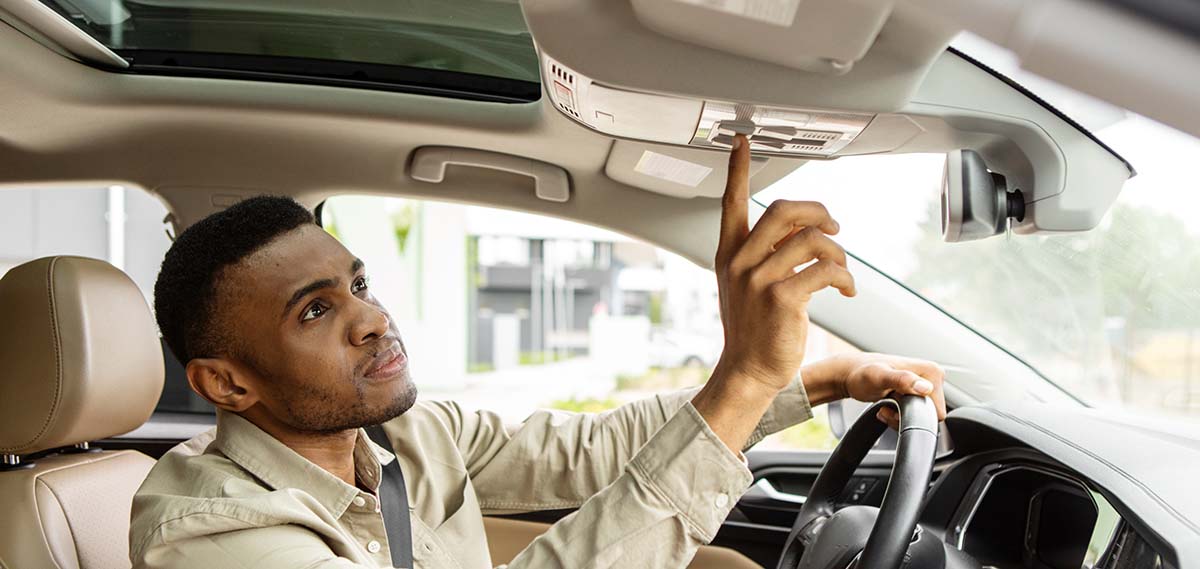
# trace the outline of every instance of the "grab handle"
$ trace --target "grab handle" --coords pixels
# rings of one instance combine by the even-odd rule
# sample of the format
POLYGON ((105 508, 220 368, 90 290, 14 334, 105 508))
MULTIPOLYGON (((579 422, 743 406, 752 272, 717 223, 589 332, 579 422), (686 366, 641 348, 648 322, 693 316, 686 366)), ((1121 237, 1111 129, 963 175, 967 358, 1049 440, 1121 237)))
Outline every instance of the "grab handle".
POLYGON ((566 171, 561 167, 544 162, 516 156, 483 150, 448 147, 429 146, 419 148, 414 152, 410 174, 413 179, 424 182, 439 183, 444 180, 446 168, 451 165, 498 170, 527 176, 534 179, 536 197, 553 202, 566 202, 569 198, 569 181, 566 171))

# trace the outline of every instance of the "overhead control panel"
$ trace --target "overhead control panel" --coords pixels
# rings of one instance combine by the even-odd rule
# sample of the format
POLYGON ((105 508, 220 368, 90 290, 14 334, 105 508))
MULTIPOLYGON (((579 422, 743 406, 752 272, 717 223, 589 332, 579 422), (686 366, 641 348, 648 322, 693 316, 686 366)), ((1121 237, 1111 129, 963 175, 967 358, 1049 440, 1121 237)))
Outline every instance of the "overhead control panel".
POLYGON ((876 116, 870 113, 832 112, 694 99, 624 90, 599 83, 543 54, 544 77, 548 78, 549 95, 555 107, 572 119, 594 130, 617 137, 700 147, 728 149, 737 134, 745 135, 756 153, 800 157, 831 157, 855 140, 876 116))
POLYGON ((691 145, 730 148, 735 134, 746 135, 752 150, 759 152, 806 156, 830 156, 842 150, 862 132, 875 116, 871 114, 839 113, 794 110, 745 104, 734 104, 705 101, 691 145))
POLYGON ((776 177, 775 163, 799 165, 800 160, 901 153, 955 153, 951 164, 966 165, 975 183, 1003 176, 1004 184, 966 183, 961 175, 948 188, 954 198, 985 196, 987 208, 951 208, 947 237, 958 240, 995 234, 999 228, 1018 234, 1083 231, 1098 225, 1134 168, 1084 128, 1008 78, 947 46, 957 31, 930 17, 932 7, 888 0, 735 0, 525 0, 521 6, 543 62, 544 101, 577 123, 621 141, 609 156, 607 175, 635 187, 679 197, 715 197, 722 190, 719 178, 699 173, 722 171, 725 152, 735 135, 746 134, 755 156, 768 162, 750 184, 757 189, 776 177), (956 233, 957 220, 985 221, 956 233), (980 159, 961 160, 968 150, 980 159), (694 165, 656 158, 655 154, 694 165))

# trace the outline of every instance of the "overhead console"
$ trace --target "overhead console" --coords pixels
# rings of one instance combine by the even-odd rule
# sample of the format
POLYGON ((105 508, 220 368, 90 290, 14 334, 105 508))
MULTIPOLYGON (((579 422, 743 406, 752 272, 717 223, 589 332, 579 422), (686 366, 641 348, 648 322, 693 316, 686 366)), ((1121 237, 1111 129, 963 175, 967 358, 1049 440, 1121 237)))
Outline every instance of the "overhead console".
POLYGON ((729 149, 736 134, 746 135, 753 151, 784 156, 817 157, 833 156, 854 141, 875 117, 874 113, 833 112, 659 95, 616 88, 599 83, 548 56, 543 56, 543 76, 547 78, 550 96, 555 106, 569 117, 593 129, 616 137, 717 149, 729 149))
POLYGON ((760 190, 787 173, 772 164, 800 166, 803 160, 886 153, 944 153, 948 155, 943 236, 948 241, 979 239, 1011 229, 1020 234, 1090 230, 1097 225, 1134 169, 1074 122, 1016 84, 947 47, 957 31, 908 1, 880 0, 525 0, 522 7, 540 54, 546 103, 577 123, 618 140, 606 166, 607 175, 620 182, 680 197, 719 196, 724 177, 706 174, 723 171, 726 153, 735 134, 746 135, 755 156, 768 164, 751 178, 751 191, 760 190))

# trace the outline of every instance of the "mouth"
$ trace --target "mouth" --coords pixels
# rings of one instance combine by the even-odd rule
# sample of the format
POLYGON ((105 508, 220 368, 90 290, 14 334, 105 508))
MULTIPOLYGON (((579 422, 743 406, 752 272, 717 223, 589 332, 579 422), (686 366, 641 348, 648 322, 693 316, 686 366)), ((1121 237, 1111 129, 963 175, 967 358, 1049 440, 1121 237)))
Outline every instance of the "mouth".
POLYGON ((363 374, 367 379, 378 381, 390 379, 398 376, 405 371, 407 364, 407 357, 401 349, 399 343, 394 343, 391 347, 381 352, 371 359, 363 374))

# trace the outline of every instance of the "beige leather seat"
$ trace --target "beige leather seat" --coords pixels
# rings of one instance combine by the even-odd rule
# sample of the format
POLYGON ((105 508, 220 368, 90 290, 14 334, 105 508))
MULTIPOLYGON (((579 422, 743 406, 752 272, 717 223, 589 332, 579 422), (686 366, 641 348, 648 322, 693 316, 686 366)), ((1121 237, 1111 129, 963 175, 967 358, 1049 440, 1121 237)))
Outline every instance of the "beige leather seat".
POLYGON ((132 496, 155 461, 135 451, 63 452, 39 457, 36 453, 62 447, 69 447, 131 431, 148 419, 161 394, 164 364, 152 315, 139 289, 124 273, 101 261, 76 257, 50 257, 13 267, 0 281, 0 450, 8 467, 0 473, 0 566, 9 569, 72 568, 128 568, 128 529, 132 496))

